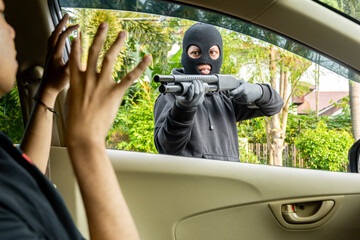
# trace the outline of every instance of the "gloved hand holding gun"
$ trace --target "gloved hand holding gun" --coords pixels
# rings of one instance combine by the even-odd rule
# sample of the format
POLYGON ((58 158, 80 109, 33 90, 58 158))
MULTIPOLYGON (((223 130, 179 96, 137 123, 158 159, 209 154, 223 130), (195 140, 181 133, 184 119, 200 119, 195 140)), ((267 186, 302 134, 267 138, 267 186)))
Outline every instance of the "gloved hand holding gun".
POLYGON ((248 83, 242 80, 238 80, 243 82, 236 88, 230 91, 230 95, 234 100, 236 102, 240 104, 251 104, 258 100, 262 97, 263 93, 262 87, 258 84, 256 84, 248 83))
POLYGON ((203 83, 199 80, 194 80, 190 85, 187 90, 186 94, 178 96, 176 96, 176 106, 182 109, 190 109, 198 106, 202 104, 204 100, 205 92, 205 84, 203 83))

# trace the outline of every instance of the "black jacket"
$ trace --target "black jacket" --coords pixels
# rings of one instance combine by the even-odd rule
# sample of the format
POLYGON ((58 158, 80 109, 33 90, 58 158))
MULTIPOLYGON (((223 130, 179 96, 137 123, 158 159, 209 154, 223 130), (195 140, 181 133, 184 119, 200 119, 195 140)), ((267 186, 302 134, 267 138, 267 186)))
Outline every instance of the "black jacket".
POLYGON ((0 230, 0 240, 13 239, 37 239, 68 240, 84 239, 77 229, 68 211, 62 198, 51 182, 32 164, 26 160, 23 154, 13 146, 10 140, 0 131, 0 230))
MULTIPOLYGON (((235 103, 230 97, 228 92, 217 92, 205 95, 204 103, 195 110, 184 111, 175 105, 175 95, 170 93, 159 95, 155 103, 154 111, 155 127, 154 139, 155 145, 159 153, 193 157, 214 159, 232 161, 239 161, 239 151, 238 136, 236 122, 262 116, 271 116, 279 112, 283 105, 283 101, 278 93, 270 86, 266 84, 260 84, 263 90, 263 95, 261 99, 256 102, 257 107, 252 107, 247 105, 235 103)), ((174 69, 172 74, 183 74, 183 69, 174 69)))

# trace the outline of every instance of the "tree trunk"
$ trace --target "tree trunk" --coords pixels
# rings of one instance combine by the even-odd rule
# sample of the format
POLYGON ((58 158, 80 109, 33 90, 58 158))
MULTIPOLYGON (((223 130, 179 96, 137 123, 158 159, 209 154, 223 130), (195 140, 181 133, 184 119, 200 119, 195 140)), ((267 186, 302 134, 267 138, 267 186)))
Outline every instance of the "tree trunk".
POLYGON ((280 113, 279 113, 274 116, 271 119, 270 123, 272 140, 273 160, 273 165, 280 166, 282 166, 282 155, 284 140, 281 128, 280 127, 280 113))
POLYGON ((360 139, 360 83, 349 81, 350 104, 351 114, 352 129, 353 137, 356 140, 360 139))
POLYGON ((274 139, 274 144, 273 142, 274 148, 275 148, 273 153, 274 157, 274 164, 272 165, 278 166, 282 166, 283 164, 283 160, 282 155, 284 147, 284 139, 280 138, 274 139))
POLYGON ((316 118, 318 122, 319 116, 319 86, 320 70, 320 65, 317 64, 315 67, 315 91, 316 107, 316 118))
POLYGON ((277 90, 284 101, 284 105, 279 113, 271 117, 265 119, 267 144, 270 154, 269 164, 272 165, 283 166, 283 151, 286 145, 285 141, 286 135, 286 130, 289 111, 289 106, 291 98, 301 77, 310 65, 311 64, 301 60, 301 59, 277 52, 274 46, 270 46, 269 50, 269 59, 270 81, 272 87, 277 90), (290 81, 292 86, 289 88, 290 81), (278 74, 278 66, 280 70, 278 74), (278 75, 280 79, 276 79, 278 75))
POLYGON ((276 75, 277 69, 275 55, 276 55, 274 46, 272 44, 270 47, 269 61, 270 65, 270 81, 271 85, 274 89, 278 89, 276 87, 276 75))
POLYGON ((284 77, 282 82, 283 86, 283 95, 281 96, 284 101, 284 105, 281 112, 282 119, 281 126, 282 134, 282 138, 285 139, 285 136, 287 123, 289 108, 289 102, 290 96, 288 96, 288 92, 289 78, 290 73, 289 71, 285 71, 284 73, 284 77))
MULTIPOLYGON (((270 164, 273 165, 282 166, 282 156, 283 144, 283 140, 281 136, 281 112, 269 118, 270 119, 269 123, 270 127, 269 136, 267 136, 268 141, 271 140, 270 147, 270 164)), ((270 49, 269 59, 270 71, 270 81, 271 85, 274 89, 278 89, 277 86, 276 71, 277 73, 276 58, 276 52, 274 46, 271 46, 270 49)), ((280 76, 280 94, 283 94, 284 90, 283 86, 281 83, 284 77, 284 73, 282 70, 280 76)))
POLYGON ((272 146, 271 135, 270 118, 269 117, 265 117, 265 126, 267 142, 267 147, 269 151, 269 155, 268 153, 269 159, 269 165, 274 165, 273 148, 272 146))

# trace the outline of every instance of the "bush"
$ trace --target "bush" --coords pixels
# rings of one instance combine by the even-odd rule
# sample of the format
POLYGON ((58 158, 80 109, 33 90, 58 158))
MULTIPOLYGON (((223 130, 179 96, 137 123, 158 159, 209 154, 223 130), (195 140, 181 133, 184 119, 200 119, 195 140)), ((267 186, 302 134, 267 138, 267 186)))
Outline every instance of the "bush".
POLYGON ((346 171, 348 163, 348 159, 347 158, 349 149, 352 145, 354 141, 350 134, 345 131, 327 129, 327 125, 322 121, 320 121, 317 126, 314 130, 307 130, 301 133, 299 137, 295 141, 296 147, 300 152, 301 156, 304 160, 306 167, 316 169, 328 170, 333 171, 346 171))
POLYGON ((248 120, 241 121, 237 123, 238 135, 241 138, 246 138, 251 143, 265 143, 267 142, 265 126, 265 119, 266 118, 263 117, 259 118, 255 118, 248 120))
POLYGON ((19 96, 17 87, 15 87, 7 94, 1 98, 0 103, 0 130, 6 134, 14 143, 20 143, 21 141, 24 130, 23 122, 20 104, 19 96))
POLYGON ((121 106, 116 118, 113 126, 107 137, 107 144, 109 148, 115 146, 116 149, 144 152, 153 153, 157 153, 153 140, 154 128, 153 108, 157 95, 156 91, 152 91, 150 84, 142 80, 143 81, 138 81, 130 91, 133 95, 127 96, 124 100, 125 103, 121 106))
POLYGON ((247 138, 241 138, 243 139, 239 141, 239 156, 240 162, 253 163, 261 163, 256 155, 255 155, 251 152, 248 151, 248 145, 247 138))

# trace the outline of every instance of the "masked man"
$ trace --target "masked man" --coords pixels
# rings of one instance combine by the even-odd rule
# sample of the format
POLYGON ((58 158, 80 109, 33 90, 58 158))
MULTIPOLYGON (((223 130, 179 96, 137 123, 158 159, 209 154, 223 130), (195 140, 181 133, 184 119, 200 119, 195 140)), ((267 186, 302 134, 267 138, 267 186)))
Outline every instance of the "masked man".
MULTIPOLYGON (((160 94, 155 102, 154 113, 155 125, 154 142, 159 153, 166 154, 231 161, 239 161, 239 146, 236 122, 262 116, 271 116, 279 112, 283 105, 283 101, 278 93, 268 84, 253 84, 243 81, 239 87, 230 91, 205 93, 204 84, 198 80, 194 80, 185 96, 177 96, 171 93, 160 94)), ((183 40, 183 51, 181 61, 183 69, 173 69, 171 74, 218 74, 222 65, 223 53, 223 45, 221 33, 213 26, 201 23, 197 23, 189 28, 185 33, 183 40)))

